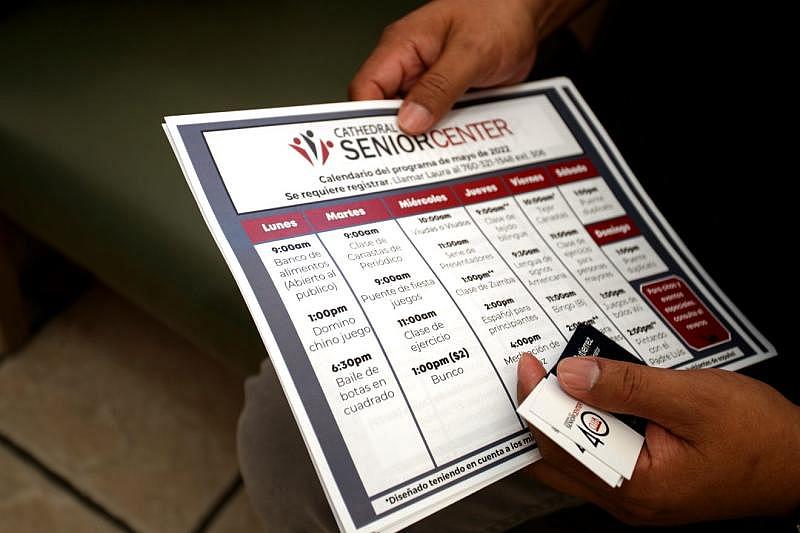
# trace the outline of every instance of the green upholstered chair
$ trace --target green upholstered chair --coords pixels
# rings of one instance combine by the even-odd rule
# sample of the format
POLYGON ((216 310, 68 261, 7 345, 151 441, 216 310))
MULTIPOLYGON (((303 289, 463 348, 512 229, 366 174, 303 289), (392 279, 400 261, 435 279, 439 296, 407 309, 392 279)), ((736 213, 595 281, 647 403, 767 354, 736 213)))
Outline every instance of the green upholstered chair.
POLYGON ((31 3, 0 11, 0 212, 96 275, 101 280, 203 348, 238 367, 251 371, 266 354, 233 280, 201 218, 160 127, 164 115, 290 105, 344 100, 349 79, 370 51, 384 26, 421 2, 385 1, 304 2, 143 2, 31 3))

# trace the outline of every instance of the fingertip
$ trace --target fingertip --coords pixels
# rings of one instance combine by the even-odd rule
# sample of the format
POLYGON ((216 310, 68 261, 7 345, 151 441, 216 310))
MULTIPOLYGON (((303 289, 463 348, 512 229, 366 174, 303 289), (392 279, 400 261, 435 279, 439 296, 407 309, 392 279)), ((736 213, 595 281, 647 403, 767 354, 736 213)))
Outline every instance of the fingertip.
POLYGON ((518 362, 517 374, 518 378, 518 400, 521 401, 530 394, 530 393, 546 374, 546 372, 540 361, 528 352, 523 353, 518 362))
POLYGON ((518 371, 539 371, 543 374, 546 372, 540 360, 534 356, 531 352, 523 352, 520 357, 518 363, 518 371))

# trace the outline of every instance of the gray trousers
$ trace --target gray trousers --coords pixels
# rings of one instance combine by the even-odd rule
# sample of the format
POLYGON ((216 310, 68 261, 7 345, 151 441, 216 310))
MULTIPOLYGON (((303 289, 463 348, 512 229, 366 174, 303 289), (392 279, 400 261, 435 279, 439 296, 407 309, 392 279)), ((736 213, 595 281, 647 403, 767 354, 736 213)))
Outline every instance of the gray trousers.
MULTIPOLYGON (((267 359, 263 364, 259 375, 248 379, 245 385, 245 405, 239 420, 237 440, 241 471, 252 506, 267 531, 337 531, 337 526, 288 405, 271 364, 267 359)), ((450 531, 467 532, 504 531, 529 519, 582 503, 575 499, 555 492, 520 473, 516 473, 491 485, 411 526, 407 531, 450 531)))

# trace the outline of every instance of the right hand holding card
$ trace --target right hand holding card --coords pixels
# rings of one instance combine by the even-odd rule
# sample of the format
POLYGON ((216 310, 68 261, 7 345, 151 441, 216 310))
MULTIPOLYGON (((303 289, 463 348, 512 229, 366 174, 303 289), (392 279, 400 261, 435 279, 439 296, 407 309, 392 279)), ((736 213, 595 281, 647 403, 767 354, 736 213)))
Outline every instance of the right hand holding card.
MULTIPOLYGON (((555 374, 557 363, 551 371, 519 406, 518 413, 530 423, 612 487, 621 486, 623 479, 630 479, 644 441, 644 421, 640 418, 624 416, 620 418, 604 410, 589 406, 571 397, 562 391, 555 374)), ((590 357, 601 357, 639 363, 641 362, 613 341, 591 326, 583 325, 578 327, 565 348, 560 359, 571 356, 590 357)))

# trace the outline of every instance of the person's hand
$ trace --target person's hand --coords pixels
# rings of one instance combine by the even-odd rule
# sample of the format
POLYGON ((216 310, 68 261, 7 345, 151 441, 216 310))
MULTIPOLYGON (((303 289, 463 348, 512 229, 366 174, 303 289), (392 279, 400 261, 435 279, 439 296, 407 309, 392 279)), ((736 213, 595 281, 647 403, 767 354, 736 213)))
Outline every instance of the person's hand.
POLYGON ((355 75, 349 87, 350 99, 357 100, 393 98, 406 93, 405 100, 399 111, 398 120, 400 127, 411 135, 421 134, 435 124, 467 89, 473 87, 486 87, 516 83, 525 79, 535 61, 537 41, 565 22, 587 0, 435 0, 386 27, 377 46, 355 75))
MULTIPOLYGON (((676 371, 589 357, 572 357, 562 361, 558 368, 559 383, 565 392, 587 404, 613 412, 638 415, 648 420, 645 443, 631 479, 615 490, 608 486, 554 443, 532 428, 544 458, 527 469, 532 476, 560 491, 580 497, 604 508, 618 518, 629 523, 663 525, 748 516, 788 514, 800 504, 800 409, 766 384, 736 373, 720 370, 676 371)), ((542 365, 531 355, 520 358, 518 369, 518 397, 521 402, 545 375, 542 365)))

